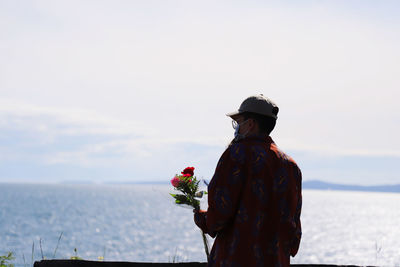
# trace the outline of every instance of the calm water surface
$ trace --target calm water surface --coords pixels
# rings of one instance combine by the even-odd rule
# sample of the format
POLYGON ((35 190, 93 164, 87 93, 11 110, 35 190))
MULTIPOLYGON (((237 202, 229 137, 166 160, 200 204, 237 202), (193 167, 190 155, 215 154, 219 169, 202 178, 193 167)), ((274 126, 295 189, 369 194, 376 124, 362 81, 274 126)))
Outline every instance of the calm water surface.
MULTIPOLYGON (((32 258, 39 261, 42 257, 53 258, 59 237, 63 233, 54 258, 68 258, 77 255, 85 259, 95 260, 103 256, 105 260, 126 261, 172 262, 174 258, 179 261, 206 261, 199 230, 194 225, 191 209, 176 206, 168 193, 173 191, 169 185, 34 185, 0 184, 0 255, 12 250, 16 255, 15 266, 31 265, 32 258), (32 255, 32 245, 35 249, 32 255)), ((308 190, 304 190, 302 219, 303 229, 303 238, 298 255, 291 261, 294 263, 350 264, 363 265, 400 266, 400 194, 308 190)))

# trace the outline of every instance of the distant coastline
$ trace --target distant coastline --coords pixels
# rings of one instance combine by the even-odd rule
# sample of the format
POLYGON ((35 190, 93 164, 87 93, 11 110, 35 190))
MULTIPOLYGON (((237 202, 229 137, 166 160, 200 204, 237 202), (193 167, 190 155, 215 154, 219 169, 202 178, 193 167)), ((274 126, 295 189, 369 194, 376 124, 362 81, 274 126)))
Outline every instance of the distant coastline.
POLYGON ((317 180, 312 180, 310 181, 304 181, 302 187, 303 185, 303 189, 308 189, 329 190, 352 191, 375 192, 383 192, 400 193, 400 184, 390 185, 377 185, 371 186, 351 185, 337 184, 325 182, 317 180))
MULTIPOLYGON (((376 185, 372 186, 352 185, 338 184, 325 182, 318 180, 313 180, 309 181, 303 181, 302 185, 303 189, 310 189, 327 190, 350 191, 376 192, 383 192, 400 193, 400 184, 390 185, 376 185)), ((123 183, 125 184, 169 184, 169 181, 156 181, 150 182, 143 181, 139 182, 123 183)), ((111 183, 114 184, 120 184, 118 183, 111 183)))
MULTIPOLYGON (((352 191, 375 192, 385 192, 400 193, 400 184, 390 185, 376 185, 372 186, 352 185, 338 184, 325 182, 318 180, 312 180, 308 181, 303 181, 302 188, 305 189, 330 190, 348 191, 352 191)), ((169 181, 140 181, 138 182, 108 182, 105 184, 169 184, 169 181)))
MULTIPOLYGON (((400 184, 384 185, 375 185, 369 186, 357 185, 353 185, 339 184, 326 182, 319 180, 310 180, 308 181, 303 181, 302 186, 303 189, 320 190, 348 191, 375 192, 400 193, 400 184)), ((114 181, 94 182, 85 180, 79 181, 69 180, 65 181, 50 183, 36 183, 28 182, 30 183, 18 182, 19 183, 11 182, 0 182, 0 184, 21 184, 19 185, 27 184, 36 185, 34 184, 43 185, 54 184, 77 185, 170 185, 170 180, 164 181, 114 181)))

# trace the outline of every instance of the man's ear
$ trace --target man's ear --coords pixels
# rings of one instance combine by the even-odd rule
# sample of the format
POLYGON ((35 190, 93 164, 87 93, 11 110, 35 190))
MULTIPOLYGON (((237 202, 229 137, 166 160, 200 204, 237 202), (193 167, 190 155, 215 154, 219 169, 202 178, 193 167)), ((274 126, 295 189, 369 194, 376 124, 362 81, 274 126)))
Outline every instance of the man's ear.
POLYGON ((251 121, 249 121, 250 125, 249 126, 251 130, 252 130, 257 127, 256 125, 256 121, 252 118, 248 119, 251 121))
POLYGON ((257 133, 259 132, 259 127, 258 123, 255 119, 251 119, 251 124, 252 122, 251 127, 251 131, 255 131, 253 132, 257 133))

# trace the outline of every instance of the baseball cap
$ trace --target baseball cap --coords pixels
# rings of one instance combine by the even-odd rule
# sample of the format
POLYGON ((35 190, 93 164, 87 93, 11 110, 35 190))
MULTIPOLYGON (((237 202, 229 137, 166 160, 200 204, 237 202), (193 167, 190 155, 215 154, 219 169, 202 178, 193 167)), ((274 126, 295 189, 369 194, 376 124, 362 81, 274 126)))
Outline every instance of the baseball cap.
POLYGON ((251 96, 245 99, 242 103, 237 111, 226 114, 228 116, 232 118, 233 119, 237 116, 245 112, 250 112, 270 117, 277 119, 277 116, 279 109, 275 103, 271 100, 265 97, 261 94, 257 95, 251 96))

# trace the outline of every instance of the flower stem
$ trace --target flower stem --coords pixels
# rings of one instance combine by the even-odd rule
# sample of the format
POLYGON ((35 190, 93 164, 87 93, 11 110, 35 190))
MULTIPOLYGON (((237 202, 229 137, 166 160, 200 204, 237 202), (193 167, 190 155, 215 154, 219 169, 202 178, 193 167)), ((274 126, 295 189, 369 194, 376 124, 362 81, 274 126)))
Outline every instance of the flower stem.
MULTIPOLYGON (((201 231, 204 247, 207 258, 207 262, 209 259, 209 246, 207 238, 204 232, 205 231, 201 231)), ((195 210, 199 210, 200 208, 200 203, 195 200, 192 196, 189 196, 191 200, 192 205, 195 210)))
POLYGON ((209 246, 207 238, 204 232, 202 231, 201 230, 203 241, 204 246, 207 258, 207 262, 209 259, 209 246))

